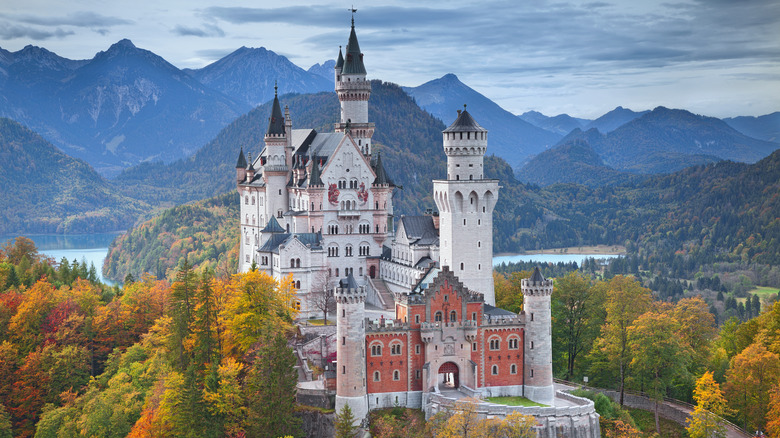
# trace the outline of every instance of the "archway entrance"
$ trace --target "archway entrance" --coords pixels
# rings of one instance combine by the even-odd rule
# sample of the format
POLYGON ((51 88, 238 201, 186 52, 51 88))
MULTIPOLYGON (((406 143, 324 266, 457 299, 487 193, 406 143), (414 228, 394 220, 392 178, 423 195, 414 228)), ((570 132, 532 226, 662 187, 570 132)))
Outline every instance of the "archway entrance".
POLYGON ((456 364, 452 362, 446 362, 440 366, 438 373, 438 380, 439 384, 442 389, 457 389, 459 386, 459 373, 458 368, 456 364))
POLYGON ((376 277, 376 267, 372 265, 369 269, 369 275, 372 279, 376 277))

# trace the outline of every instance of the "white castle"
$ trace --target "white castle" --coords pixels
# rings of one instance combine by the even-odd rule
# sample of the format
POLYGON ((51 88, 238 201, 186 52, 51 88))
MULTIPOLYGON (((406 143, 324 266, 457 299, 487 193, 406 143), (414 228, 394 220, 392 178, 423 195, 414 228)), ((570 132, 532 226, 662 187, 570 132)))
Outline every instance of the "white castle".
MULTIPOLYGON (((301 318, 322 317, 322 296, 329 296, 336 301, 336 410, 348 404, 359 420, 365 418, 370 410, 398 405, 424 409, 429 416, 453 401, 441 393, 440 386, 472 397, 520 395, 551 407, 530 411, 538 419, 541 436, 599 437, 600 431, 593 403, 570 395, 562 402, 553 385, 550 299, 554 284, 536 270, 530 279, 523 280, 524 310, 519 315, 495 307, 492 261, 492 214, 499 194, 498 180, 485 178, 483 162, 488 134, 464 108, 450 126, 443 131, 443 146, 447 161, 447 179, 433 180, 433 195, 439 214, 395 217, 392 205, 395 185, 371 145, 375 126, 368 120, 368 103, 371 92, 353 20, 345 57, 340 50, 335 69, 335 86, 342 114, 332 133, 320 133, 312 129, 294 129, 287 107, 283 115, 279 99, 275 96, 262 152, 247 161, 242 148, 236 166, 241 208, 240 272, 255 268, 278 279, 292 275, 301 318), (366 318, 366 304, 385 310, 390 318, 377 320, 366 318)), ((503 417, 514 409, 492 406, 480 414, 503 417)))

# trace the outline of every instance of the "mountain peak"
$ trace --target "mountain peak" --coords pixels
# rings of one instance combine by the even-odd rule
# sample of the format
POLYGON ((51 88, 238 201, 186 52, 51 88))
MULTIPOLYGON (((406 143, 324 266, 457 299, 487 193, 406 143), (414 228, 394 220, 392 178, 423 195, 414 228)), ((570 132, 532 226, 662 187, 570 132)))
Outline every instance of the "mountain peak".
POLYGON ((448 73, 441 77, 440 80, 445 81, 460 82, 459 78, 454 74, 452 73, 448 73))
POLYGON ((121 48, 119 47, 128 48, 136 48, 136 47, 132 42, 130 39, 125 38, 112 45, 109 49, 110 50, 113 48, 121 48))

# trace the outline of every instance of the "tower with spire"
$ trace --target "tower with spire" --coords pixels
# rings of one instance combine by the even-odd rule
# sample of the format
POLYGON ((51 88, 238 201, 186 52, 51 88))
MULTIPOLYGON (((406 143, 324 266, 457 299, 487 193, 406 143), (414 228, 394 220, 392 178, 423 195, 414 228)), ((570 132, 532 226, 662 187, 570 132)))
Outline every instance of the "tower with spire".
POLYGON ((466 109, 464 104, 464 110, 458 110, 458 115, 455 121, 443 131, 443 139, 444 151, 447 157, 447 180, 434 180, 434 198, 440 215, 440 265, 449 267, 468 289, 484 294, 486 304, 495 305, 495 300, 492 270, 493 244, 492 217, 499 190, 498 180, 485 178, 483 160, 487 145, 487 130, 480 126, 466 109))

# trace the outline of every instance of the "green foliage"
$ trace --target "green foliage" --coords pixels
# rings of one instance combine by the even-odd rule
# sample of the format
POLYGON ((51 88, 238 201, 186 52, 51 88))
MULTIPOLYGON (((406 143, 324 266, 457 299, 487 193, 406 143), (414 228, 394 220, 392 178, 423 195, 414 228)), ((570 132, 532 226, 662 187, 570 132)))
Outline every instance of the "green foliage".
POLYGON ((358 428, 355 424, 356 420, 349 405, 345 404, 336 416, 335 423, 336 438, 352 438, 356 435, 358 428))
POLYGON ((4 405, 0 402, 0 438, 13 438, 13 431, 11 422, 11 418, 4 405))

